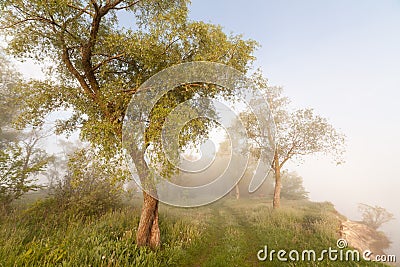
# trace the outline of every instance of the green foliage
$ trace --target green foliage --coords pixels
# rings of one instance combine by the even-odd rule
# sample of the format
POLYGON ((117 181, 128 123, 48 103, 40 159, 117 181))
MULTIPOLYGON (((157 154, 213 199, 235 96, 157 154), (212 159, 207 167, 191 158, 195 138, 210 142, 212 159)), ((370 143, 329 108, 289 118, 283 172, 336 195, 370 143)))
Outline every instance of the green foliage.
POLYGON ((20 75, 15 71, 12 65, 3 54, 1 50, 0 55, 0 149, 0 211, 8 211, 12 202, 20 197, 25 193, 31 190, 35 190, 40 187, 34 183, 35 175, 43 171, 48 163, 52 158, 45 153, 45 151, 37 147, 38 142, 41 137, 39 132, 35 130, 28 132, 18 131, 12 127, 12 122, 14 118, 19 112, 20 107, 16 101, 17 95, 13 90, 15 87, 20 75))
POLYGON ((13 90, 20 78, 19 74, 14 68, 14 67, 4 54, 0 48, 0 115, 0 149, 3 149, 8 143, 13 141, 17 141, 20 134, 14 129, 11 126, 13 118, 18 114, 18 106, 15 100, 17 97, 13 90))
MULTIPOLYGON (((309 108, 291 111, 288 106, 290 102, 288 98, 284 96, 282 88, 269 86, 261 71, 257 71, 252 76, 252 81, 254 85, 254 90, 258 90, 263 93, 269 105, 275 125, 275 142, 274 157, 271 166, 274 172, 275 176, 274 207, 278 209, 279 205, 281 186, 281 170, 288 161, 293 160, 298 160, 307 155, 322 154, 331 155, 336 163, 338 165, 344 162, 343 156, 345 151, 345 135, 336 130, 328 121, 327 119, 316 114, 313 109, 309 108)), ((272 135, 270 132, 262 133, 259 128, 256 118, 248 111, 243 111, 240 116, 247 127, 250 143, 253 148, 252 154, 258 155, 258 148, 265 147, 271 142, 264 142, 265 138, 272 139, 272 135)), ((256 108, 260 104, 258 100, 252 102, 252 108, 256 108)))
MULTIPOLYGON (((243 40, 241 36, 225 34, 220 26, 188 20, 188 1, 183 0, 133 1, 70 1, 60 0, 48 2, 38 1, 3 1, 0 22, 0 26, 10 39, 8 51, 15 56, 22 58, 33 58, 40 62, 50 59, 53 65, 49 70, 49 79, 45 81, 33 81, 20 85, 18 90, 24 109, 17 122, 22 127, 27 124, 41 125, 46 114, 61 108, 71 108, 74 114, 67 120, 59 121, 57 128, 59 132, 69 133, 79 128, 83 139, 101 147, 104 153, 113 156, 120 147, 122 119, 130 99, 142 83, 157 72, 175 64, 191 61, 201 60, 225 63, 241 71, 246 71, 254 58, 252 54, 257 44, 251 40, 243 40), (132 16, 132 26, 126 30, 119 27, 117 15, 120 10, 125 10, 132 16)), ((180 97, 159 103, 157 114, 166 114, 180 97)), ((151 136, 156 134, 151 129, 159 129, 158 124, 163 120, 154 120, 155 127, 147 130, 151 136)), ((194 140, 196 134, 191 134, 194 140)), ((179 96, 185 95, 182 91, 179 96)))
POLYGON ((33 164, 28 165, 26 156, 22 148, 15 144, 10 144, 4 149, 0 150, 0 211, 8 209, 12 201, 21 197, 25 193, 31 190, 35 190, 40 187, 32 183, 34 180, 30 176, 30 174, 42 171, 47 163, 47 160, 42 160, 33 164))
POLYGON ((105 158, 101 156, 97 149, 90 147, 77 150, 69 159, 66 174, 52 189, 54 198, 61 209, 76 214, 86 216, 97 214, 102 214, 117 207, 121 204, 122 182, 127 179, 128 171, 121 162, 122 157, 105 158))
MULTIPOLYGON (((283 95, 283 89, 280 87, 269 86, 266 79, 262 75, 260 70, 253 75, 252 80, 255 86, 255 90, 259 90, 264 93, 270 107, 276 127, 276 150, 278 154, 278 160, 281 169, 287 161, 293 159, 298 159, 305 155, 318 154, 318 153, 331 155, 338 164, 343 162, 343 156, 345 149, 345 136, 334 128, 327 119, 315 114, 314 110, 310 108, 303 109, 299 109, 292 111, 289 106, 290 101, 287 97, 283 95)), ((243 116, 251 124, 254 118, 244 113, 243 116)), ((259 137, 254 129, 251 137, 257 141, 259 137)), ((252 104, 257 105, 257 103, 252 104)))

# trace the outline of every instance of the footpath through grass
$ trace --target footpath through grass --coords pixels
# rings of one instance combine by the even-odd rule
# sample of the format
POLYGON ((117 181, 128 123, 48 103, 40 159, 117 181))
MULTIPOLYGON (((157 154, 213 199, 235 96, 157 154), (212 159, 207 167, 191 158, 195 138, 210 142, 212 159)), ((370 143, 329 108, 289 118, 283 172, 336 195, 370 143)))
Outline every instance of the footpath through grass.
POLYGON ((67 213, 61 213, 54 211, 51 203, 43 202, 23 212, 1 219, 0 224, 0 266, 384 266, 365 262, 321 261, 297 261, 279 262, 275 254, 274 260, 258 261, 257 252, 267 246, 269 251, 283 249, 288 252, 292 250, 300 251, 314 249, 318 257, 321 250, 330 248, 337 249, 336 245, 340 221, 339 216, 330 203, 294 202, 283 202, 283 207, 277 211, 272 210, 270 202, 265 200, 244 200, 224 199, 216 203, 204 207, 189 209, 175 208, 163 205, 160 208, 160 226, 162 238, 162 247, 156 251, 136 247, 134 242, 135 232, 138 223, 140 206, 133 208, 129 206, 100 216, 82 217, 67 213))

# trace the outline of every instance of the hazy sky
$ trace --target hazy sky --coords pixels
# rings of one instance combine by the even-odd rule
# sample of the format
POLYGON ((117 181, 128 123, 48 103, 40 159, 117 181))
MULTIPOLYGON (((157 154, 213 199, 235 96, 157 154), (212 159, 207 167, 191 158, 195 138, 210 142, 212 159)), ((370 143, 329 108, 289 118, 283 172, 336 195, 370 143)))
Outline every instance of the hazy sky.
MULTIPOLYGON (((352 219, 359 219, 357 212, 357 203, 364 203, 382 206, 395 214, 396 218, 400 219, 400 166, 397 154, 400 149, 400 122, 399 118, 400 84, 400 0, 370 0, 334 0, 329 1, 313 0, 291 1, 250 0, 246 1, 200 0, 192 0, 190 17, 194 19, 222 25, 227 33, 232 32, 257 41, 262 45, 256 53, 257 59, 255 65, 262 68, 271 85, 283 85, 286 95, 291 98, 294 107, 312 107, 319 114, 328 118, 331 123, 347 135, 348 141, 345 165, 339 166, 331 164, 329 158, 319 157, 307 158, 300 166, 293 162, 289 167, 297 171, 304 179, 305 188, 309 191, 312 200, 333 202, 339 211, 352 219)), ((400 228, 399 219, 385 226, 386 231, 395 242, 393 251, 400 257, 400 228)), ((31 76, 38 75, 38 69, 24 66, 22 71, 31 76)))

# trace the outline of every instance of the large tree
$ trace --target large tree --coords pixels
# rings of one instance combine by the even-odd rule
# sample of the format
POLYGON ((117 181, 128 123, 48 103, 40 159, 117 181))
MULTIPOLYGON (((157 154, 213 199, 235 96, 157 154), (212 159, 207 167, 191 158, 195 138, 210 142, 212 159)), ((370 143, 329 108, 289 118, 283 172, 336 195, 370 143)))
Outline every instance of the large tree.
MULTIPOLYGON (((131 97, 143 82, 156 73, 174 64, 200 60, 225 63, 245 73, 253 59, 252 53, 256 45, 254 41, 242 40, 241 36, 227 36, 219 26, 188 20, 188 0, 62 0, 46 1, 38 0, 12 0, 0 2, 1 12, 0 25, 9 39, 8 51, 15 56, 22 58, 32 58, 40 62, 50 62, 48 81, 33 81, 20 86, 21 92, 27 92, 23 99, 25 109, 19 120, 20 125, 32 124, 37 125, 41 124, 45 115, 55 110, 68 108, 74 111, 68 120, 60 120, 57 128, 58 132, 71 132, 80 128, 81 138, 101 148, 105 156, 112 157, 121 150, 122 120, 131 97), (133 21, 129 28, 121 28, 118 22, 118 14, 121 11, 133 21)), ((154 248, 160 245, 160 234, 158 226, 158 200, 143 191, 144 200, 142 212, 137 234, 137 245, 150 245, 154 248)), ((195 95, 196 89, 181 88, 166 96, 165 101, 154 108, 160 114, 165 114, 178 103, 195 95)), ((162 118, 154 115, 146 131, 147 142, 157 142, 157 135, 166 115, 162 118)), ((207 123, 201 127, 193 127, 194 131, 188 131, 194 139, 195 134, 206 134, 207 123)), ((203 87, 202 90, 218 91, 217 87, 203 87)))

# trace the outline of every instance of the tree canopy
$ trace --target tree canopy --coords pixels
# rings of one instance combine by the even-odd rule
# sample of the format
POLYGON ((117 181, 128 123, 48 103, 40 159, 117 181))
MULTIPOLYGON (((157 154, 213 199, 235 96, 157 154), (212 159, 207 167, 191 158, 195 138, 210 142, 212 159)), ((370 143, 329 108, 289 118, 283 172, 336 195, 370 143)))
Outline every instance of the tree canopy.
POLYGON ((308 193, 305 189, 303 185, 303 178, 300 176, 295 172, 289 172, 286 170, 282 172, 282 186, 281 197, 288 199, 295 200, 308 199, 308 193))
MULTIPOLYGON (((274 172, 275 180, 274 207, 279 207, 280 203, 280 196, 282 184, 281 177, 281 170, 286 163, 290 160, 297 160, 306 155, 319 154, 328 154, 332 155, 338 165, 342 162, 345 149, 345 136, 333 127, 326 118, 315 114, 314 110, 309 108, 303 109, 291 110, 289 107, 290 99, 283 95, 282 87, 269 86, 261 71, 258 71, 253 74, 252 79, 256 90, 263 91, 270 107, 275 124, 276 133, 275 138, 275 152, 274 159, 271 166, 274 172)), ((249 136, 252 141, 254 147, 259 147, 264 145, 261 141, 263 136, 257 127, 254 116, 247 112, 243 112, 241 116, 246 125, 249 130, 249 136)), ((252 103, 256 107, 258 103, 252 103)))
MULTIPOLYGON (((47 70, 51 79, 44 81, 33 81, 20 87, 21 91, 30 94, 22 96, 25 110, 20 117, 20 124, 31 123, 36 125, 41 123, 46 114, 60 108, 72 108, 73 114, 70 119, 60 121, 57 128, 58 132, 70 132, 80 128, 82 138, 91 142, 103 146, 103 150, 112 151, 119 142, 121 131, 121 122, 128 102, 139 86, 150 77, 161 70, 178 63, 201 60, 219 62, 230 65, 241 71, 246 71, 253 58, 252 53, 257 44, 252 40, 242 40, 241 36, 227 35, 223 32, 221 27, 201 22, 189 21, 188 16, 188 1, 181 0, 167 1, 56 1, 48 2, 38 0, 34 1, 3 1, 2 8, 1 27, 10 39, 8 51, 15 56, 22 58, 33 58, 40 62, 51 61, 52 66, 47 70), (122 10, 129 12, 132 22, 132 28, 121 28, 118 23, 118 13, 122 10)), ((188 93, 179 95, 176 91, 175 102, 188 93)))
POLYGON ((384 208, 376 205, 375 206, 367 205, 369 204, 360 203, 358 207, 359 211, 361 212, 362 218, 362 222, 374 229, 378 229, 381 225, 390 221, 394 219, 394 215, 388 211, 384 208))

